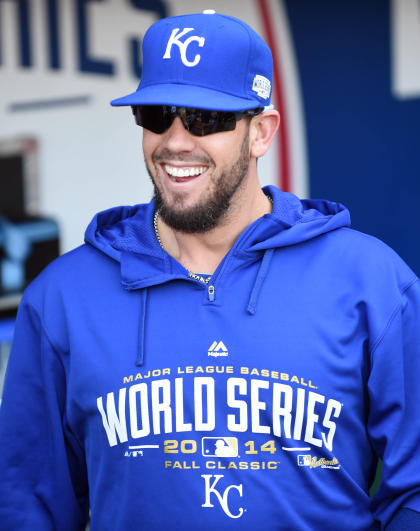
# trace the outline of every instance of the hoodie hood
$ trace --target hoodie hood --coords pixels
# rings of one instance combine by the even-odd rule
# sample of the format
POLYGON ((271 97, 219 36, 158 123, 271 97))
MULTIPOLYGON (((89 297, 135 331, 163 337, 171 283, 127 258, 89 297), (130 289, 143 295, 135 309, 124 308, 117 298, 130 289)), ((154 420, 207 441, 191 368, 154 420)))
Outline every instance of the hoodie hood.
MULTIPOLYGON (((185 269, 175 262, 160 246, 156 239, 153 226, 154 199, 149 204, 143 205, 117 207, 98 213, 89 224, 85 234, 85 241, 121 264, 122 285, 127 289, 137 289, 162 283, 175 278, 185 278, 185 269)), ((262 190, 273 199, 273 213, 265 215, 247 227, 235 243, 234 248, 237 255, 247 255, 254 253, 301 243, 338 228, 351 225, 349 211, 342 204, 323 200, 301 200, 292 194, 284 192, 273 186, 267 186, 262 190)))

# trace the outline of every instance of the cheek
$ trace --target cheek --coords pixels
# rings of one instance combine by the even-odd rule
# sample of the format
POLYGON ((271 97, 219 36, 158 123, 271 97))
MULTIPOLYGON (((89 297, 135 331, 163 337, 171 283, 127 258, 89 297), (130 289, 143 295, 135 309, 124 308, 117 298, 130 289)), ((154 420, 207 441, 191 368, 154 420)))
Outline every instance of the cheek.
POLYGON ((145 129, 143 131, 142 146, 145 159, 149 162, 153 159, 152 158, 153 154, 158 146, 159 142, 159 135, 153 133, 145 129))
POLYGON ((247 133, 246 122, 243 120, 237 122, 235 130, 226 132, 218 133, 205 137, 209 139, 208 152, 214 155, 220 165, 223 166, 229 165, 229 161, 234 160, 239 156, 241 146, 247 133))

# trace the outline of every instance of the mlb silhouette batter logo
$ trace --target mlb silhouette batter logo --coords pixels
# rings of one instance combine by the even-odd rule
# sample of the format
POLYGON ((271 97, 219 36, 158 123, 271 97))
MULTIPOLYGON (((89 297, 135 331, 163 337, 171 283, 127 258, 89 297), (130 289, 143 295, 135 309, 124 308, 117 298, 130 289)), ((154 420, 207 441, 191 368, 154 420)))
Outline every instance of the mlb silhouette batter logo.
POLYGON ((202 455, 205 457, 238 457, 238 439, 235 437, 202 437, 202 455))

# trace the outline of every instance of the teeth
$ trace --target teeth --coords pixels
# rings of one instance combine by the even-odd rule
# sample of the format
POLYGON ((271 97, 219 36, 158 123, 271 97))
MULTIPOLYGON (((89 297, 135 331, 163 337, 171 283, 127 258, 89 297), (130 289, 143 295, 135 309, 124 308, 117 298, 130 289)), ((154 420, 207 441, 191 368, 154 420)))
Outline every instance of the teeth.
POLYGON ((205 172, 207 168, 202 166, 203 167, 186 167, 182 168, 168 165, 165 165, 165 169, 168 174, 173 177, 185 177, 196 176, 201 174, 205 172))

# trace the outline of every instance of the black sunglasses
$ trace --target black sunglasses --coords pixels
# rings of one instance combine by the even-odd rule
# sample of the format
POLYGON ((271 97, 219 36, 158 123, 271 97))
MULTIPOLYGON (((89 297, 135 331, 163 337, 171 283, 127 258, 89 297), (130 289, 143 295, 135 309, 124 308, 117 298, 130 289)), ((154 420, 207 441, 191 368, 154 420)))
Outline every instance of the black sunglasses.
POLYGON ((196 136, 204 136, 215 133, 229 131, 233 131, 236 126, 236 122, 247 116, 255 116, 261 113, 265 109, 262 107, 248 110, 232 112, 228 111, 206 110, 193 108, 162 105, 140 105, 131 107, 137 124, 157 134, 162 134, 171 126, 176 116, 179 116, 186 130, 196 136))

